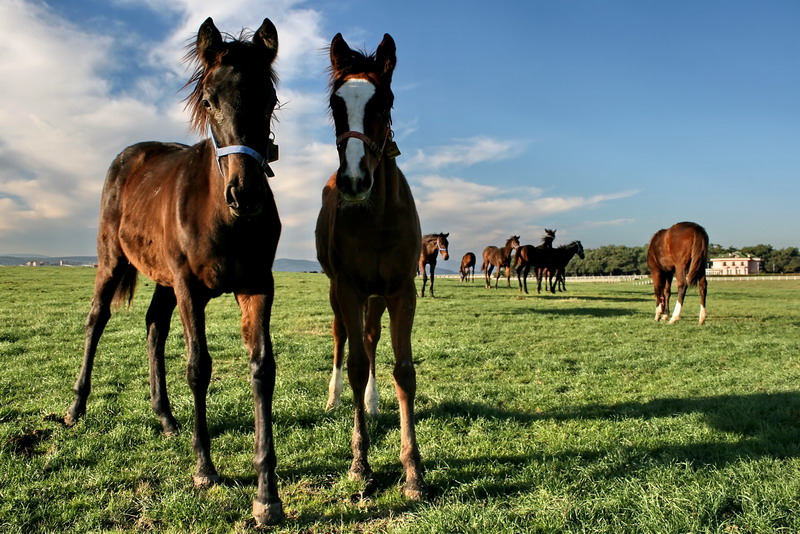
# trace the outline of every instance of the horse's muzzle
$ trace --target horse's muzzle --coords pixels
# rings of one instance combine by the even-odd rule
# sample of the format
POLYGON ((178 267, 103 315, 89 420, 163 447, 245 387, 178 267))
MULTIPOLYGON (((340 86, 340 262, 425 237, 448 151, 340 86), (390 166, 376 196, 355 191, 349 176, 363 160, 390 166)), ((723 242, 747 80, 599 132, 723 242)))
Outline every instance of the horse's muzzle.
POLYGON ((244 188, 229 184, 226 189, 226 201, 231 213, 234 217, 249 218, 256 217, 262 213, 264 204, 264 197, 257 192, 252 190, 245 190, 244 188))
POLYGON ((353 177, 340 172, 337 177, 337 187, 343 199, 348 202, 355 203, 360 203, 365 201, 369 198, 374 181, 370 173, 363 176, 353 177))

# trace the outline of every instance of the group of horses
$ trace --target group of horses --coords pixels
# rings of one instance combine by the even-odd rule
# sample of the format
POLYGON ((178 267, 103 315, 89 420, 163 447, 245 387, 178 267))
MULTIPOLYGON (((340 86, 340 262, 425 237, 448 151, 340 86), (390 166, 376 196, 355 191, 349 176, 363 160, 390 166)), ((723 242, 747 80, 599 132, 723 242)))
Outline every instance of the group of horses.
MULTIPOLYGON (((576 254, 581 258, 585 257, 583 246, 579 240, 557 247, 552 246, 556 230, 545 229, 545 235, 540 245, 520 245, 520 236, 512 235, 502 247, 488 246, 483 250, 483 263, 481 269, 484 273, 485 284, 486 288, 491 288, 491 276, 496 268, 495 288, 498 287, 501 272, 505 271, 509 288, 512 270, 516 272, 520 291, 528 293, 527 279, 532 269, 537 280, 537 289, 540 294, 542 281, 547 279, 547 289, 553 293, 558 289, 562 291, 566 291, 565 276, 566 266, 576 254)), ((438 256, 445 260, 449 258, 447 233, 423 235, 418 271, 423 277, 421 296, 425 297, 425 288, 429 279, 424 266, 429 265, 430 277, 430 296, 433 297, 434 275, 438 256)), ((459 270, 461 282, 473 282, 477 256, 472 252, 467 252, 462 258, 459 270)))
MULTIPOLYGON (((700 297, 699 324, 703 325, 707 316, 706 304, 707 282, 705 275, 705 268, 708 262, 708 235, 703 227, 693 222, 679 222, 667 229, 661 229, 653 235, 648 245, 647 262, 653 282, 656 305, 655 322, 669 317, 669 303, 673 278, 678 281, 678 301, 669 322, 674 323, 680 318, 687 287, 697 286, 700 297)), ((516 271, 520 291, 528 292, 526 279, 533 269, 537 280, 537 292, 541 293, 541 281, 547 278, 549 291, 566 291, 565 270, 567 265, 575 255, 585 259, 584 248, 579 240, 554 248, 552 244, 557 230, 546 229, 541 245, 520 245, 520 236, 511 235, 503 247, 488 246, 484 249, 482 269, 484 273, 486 289, 491 288, 491 274, 496 267, 495 288, 498 287, 501 270, 505 270, 509 288, 512 269, 516 271)), ((425 271, 425 264, 430 265, 430 294, 433 298, 433 289, 437 252, 446 260, 449 256, 448 247, 448 234, 429 234, 423 237, 418 269, 423 277, 422 297, 428 278, 425 271)), ((462 258, 460 268, 460 278, 462 282, 474 280, 476 257, 473 252, 467 252, 462 258)))
MULTIPOLYGON (((210 299, 232 292, 241 311, 241 332, 250 360, 250 380, 254 402, 256 493, 251 509, 257 524, 276 524, 284 515, 277 485, 272 409, 276 369, 269 328, 275 286, 271 269, 282 228, 268 178, 274 175, 270 165, 277 157, 270 126, 278 102, 273 64, 278 52, 278 31, 268 18, 251 37, 225 39, 209 17, 201 26, 187 58, 195 64, 187 104, 195 130, 210 137, 192 146, 175 143, 147 142, 129 146, 116 157, 108 170, 101 198, 98 237, 98 266, 90 311, 85 324, 85 348, 72 402, 63 419, 70 427, 86 414, 96 350, 114 304, 132 301, 139 271, 156 284, 146 318, 151 405, 166 436, 180 431, 168 399, 165 369, 165 346, 174 309, 179 308, 188 357, 187 380, 194 398, 193 449, 197 458, 193 484, 202 488, 220 481, 212 461, 206 399, 211 376, 211 358, 206 340, 205 309, 210 299)), ((422 249, 447 258, 447 234, 421 237, 419 218, 410 188, 394 159, 400 153, 393 139, 391 111, 394 99, 391 84, 397 56, 394 40, 386 33, 373 55, 355 51, 337 34, 330 43, 329 106, 334 125, 339 166, 324 186, 316 230, 316 254, 330 281, 329 299, 333 314, 333 367, 327 406, 337 405, 342 386, 342 367, 347 343, 347 371, 354 398, 353 460, 349 472, 351 479, 374 482, 368 459, 369 440, 365 414, 378 412, 375 382, 375 348, 381 336, 381 316, 388 309, 395 362, 393 376, 400 414, 400 459, 405 469, 404 495, 417 500, 427 494, 414 426, 415 373, 410 336, 416 308, 415 279, 422 249)), ((485 269, 489 265, 509 268, 510 251, 519 247, 519 236, 513 236, 504 247, 490 247, 484 253, 485 269)), ((528 273, 542 247, 532 247, 530 254, 518 252, 517 273, 528 273)), ((657 317, 668 310, 668 297, 661 297, 657 317)), ((684 296, 680 290, 677 315, 684 296)))

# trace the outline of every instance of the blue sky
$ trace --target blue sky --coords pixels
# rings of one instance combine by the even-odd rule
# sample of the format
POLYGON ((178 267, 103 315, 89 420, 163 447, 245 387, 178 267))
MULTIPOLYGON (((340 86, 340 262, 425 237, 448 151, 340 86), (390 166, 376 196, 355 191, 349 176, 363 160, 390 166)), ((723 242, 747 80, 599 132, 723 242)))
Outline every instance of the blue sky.
POLYGON ((686 219, 706 226, 712 242, 731 247, 768 243, 778 247, 800 246, 800 96, 800 3, 793 1, 653 1, 397 2, 392 4, 351 0, 316 2, 245 0, 3 0, 0 4, 0 74, 4 82, 0 112, 0 253, 94 254, 100 192, 108 164, 123 147, 142 140, 197 142, 198 137, 189 133, 180 90, 189 74, 180 62, 185 45, 208 15, 222 31, 236 34, 269 16, 279 30, 278 93, 283 106, 274 129, 282 152, 272 182, 284 227, 278 257, 314 259, 313 230, 323 184, 337 164, 326 94, 327 45, 339 31, 351 46, 373 50, 386 32, 397 42, 398 63, 394 78, 396 139, 403 155, 397 160, 412 185, 424 232, 449 232, 453 257, 502 243, 513 233, 524 243, 538 243, 545 227, 557 229, 556 244, 578 239, 587 247, 644 244, 656 230, 686 219))

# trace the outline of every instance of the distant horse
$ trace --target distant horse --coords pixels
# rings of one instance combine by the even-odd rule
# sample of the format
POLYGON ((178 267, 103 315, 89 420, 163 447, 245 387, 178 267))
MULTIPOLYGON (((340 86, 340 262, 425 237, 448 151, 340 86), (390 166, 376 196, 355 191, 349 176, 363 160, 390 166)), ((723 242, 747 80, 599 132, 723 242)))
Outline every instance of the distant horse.
POLYGON ((510 270, 512 252, 520 246, 519 240, 520 236, 514 236, 512 235, 503 247, 487 246, 483 252, 483 262, 482 267, 485 277, 485 288, 491 288, 490 279, 493 268, 497 267, 497 272, 495 288, 497 288, 499 280, 501 268, 505 268, 508 286, 510 288, 510 284, 511 268, 510 270))
POLYGON ((517 275, 520 292, 524 291, 527 295, 527 278, 532 268, 533 268, 538 280, 540 276, 539 271, 546 263, 549 254, 552 249, 552 243, 555 237, 556 230, 545 229, 545 236, 542 240, 542 244, 538 246, 528 245, 520 246, 517 250, 515 261, 515 268, 517 275))
POLYGON ((538 280, 539 276, 535 273, 545 264, 547 255, 549 250, 542 245, 537 246, 529 245, 522 245, 517 249, 516 260, 516 270, 519 287, 520 292, 528 293, 527 286, 527 278, 532 268, 538 280))
MULTIPOLYGON (((547 256, 544 270, 547 272, 547 280, 546 289, 555 295, 556 291, 556 285, 553 278, 558 276, 558 271, 564 272, 567 265, 576 254, 583 260, 585 257, 585 253, 580 241, 574 241, 568 244, 560 246, 550 250, 547 256)), ((541 292, 541 282, 544 276, 537 277, 537 292, 541 292)))
POLYGON ((422 274, 423 280, 421 296, 424 297, 426 283, 428 278, 426 274, 425 267, 426 264, 430 265, 430 296, 434 298, 434 274, 437 261, 437 253, 441 254, 443 260, 449 260, 449 255, 448 248, 449 244, 448 239, 449 233, 440 233, 438 234, 428 234, 422 237, 421 250, 419 260, 419 270, 422 274))
POLYGON ((415 276, 421 245, 420 223, 410 187, 393 158, 399 153, 392 139, 391 110, 394 98, 390 85, 396 61, 396 48, 392 37, 386 33, 375 54, 367 56, 350 48, 338 33, 331 42, 330 106, 335 127, 340 166, 327 182, 322 195, 322 205, 316 225, 316 245, 318 259, 330 281, 330 301, 333 312, 334 361, 329 390, 328 408, 338 405, 341 388, 344 343, 349 340, 347 368, 355 405, 354 429, 351 443, 354 458, 349 473, 352 480, 369 480, 372 472, 367 459, 369 444, 365 415, 365 399, 370 412, 377 413, 377 389, 375 383, 375 349, 381 334, 381 317, 388 306, 392 345, 395 355, 394 382, 400 410, 401 449, 400 458, 407 474, 403 492, 408 498, 419 499, 426 493, 414 424, 415 372, 412 356, 411 335, 416 305, 415 276))
POLYGON ((460 272, 460 279, 462 282, 469 281, 474 281, 474 274, 476 262, 476 255, 472 252, 467 252, 463 257, 461 261, 460 272))
POLYGON ((705 277, 705 270, 708 259, 708 235, 704 228, 694 222, 680 222, 667 229, 661 229, 652 236, 648 249, 647 260, 653 282, 654 292, 657 303, 655 321, 666 319, 669 314, 669 302, 673 275, 678 279, 678 300, 669 323, 674 323, 679 320, 687 287, 697 285, 700 296, 700 306, 699 325, 704 324, 706 317, 706 303, 707 281, 705 277))
POLYGON ((275 365, 269 327, 274 288, 271 270, 281 229, 274 198, 265 175, 273 176, 268 164, 271 120, 277 102, 273 64, 279 43, 274 25, 266 18, 251 40, 225 41, 210 17, 200 27, 194 47, 186 57, 198 66, 188 85, 195 84, 187 102, 194 128, 202 133, 210 129, 211 137, 192 146, 173 143, 146 142, 127 147, 113 162, 107 174, 101 201, 98 240, 98 266, 91 309, 85 324, 86 340, 83 362, 74 387, 75 397, 63 420, 70 426, 85 414, 97 346, 111 313, 111 304, 132 300, 139 270, 157 283, 146 317, 151 403, 165 434, 175 434, 179 429, 170 407, 166 386, 164 352, 173 309, 179 307, 188 356, 187 378, 194 397, 194 430, 192 442, 197 459, 194 485, 207 486, 220 480, 211 458, 206 412, 206 397, 211 375, 211 361, 205 334, 205 307, 210 300, 224 293, 234 293, 242 313, 242 333, 250 359, 250 379, 255 403, 255 458, 258 487, 252 510, 258 523, 275 523, 283 517, 282 505, 277 493, 272 417, 275 365))

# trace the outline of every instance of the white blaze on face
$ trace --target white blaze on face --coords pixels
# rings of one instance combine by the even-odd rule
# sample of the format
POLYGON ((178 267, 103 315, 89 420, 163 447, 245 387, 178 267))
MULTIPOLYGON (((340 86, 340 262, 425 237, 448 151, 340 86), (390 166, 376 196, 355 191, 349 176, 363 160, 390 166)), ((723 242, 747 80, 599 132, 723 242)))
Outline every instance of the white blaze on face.
MULTIPOLYGON (((345 82, 334 94, 343 99, 346 107, 349 130, 364 133, 364 122, 366 105, 375 93, 375 86, 370 82, 364 79, 352 79, 345 82)), ((360 175, 359 165, 365 154, 366 147, 364 143, 352 137, 348 142, 345 154, 346 168, 347 175, 356 180, 360 175)))

